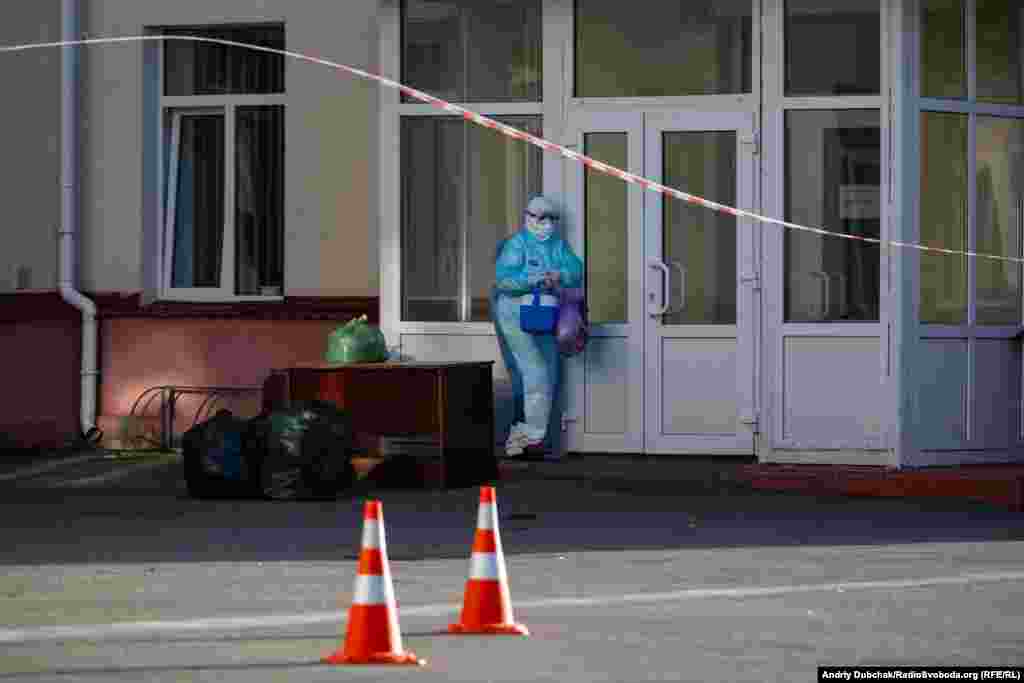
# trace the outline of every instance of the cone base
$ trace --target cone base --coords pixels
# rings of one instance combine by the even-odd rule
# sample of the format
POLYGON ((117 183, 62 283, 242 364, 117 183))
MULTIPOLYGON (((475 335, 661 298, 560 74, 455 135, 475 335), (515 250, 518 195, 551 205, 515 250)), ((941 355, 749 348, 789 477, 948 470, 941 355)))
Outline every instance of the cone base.
POLYGON ((493 624, 482 625, 477 627, 473 627, 460 623, 454 623, 448 626, 449 632, 455 634, 473 634, 496 635, 514 635, 529 636, 529 630, 525 625, 513 623, 493 624))
POLYGON ((325 664, 342 665, 407 665, 424 666, 426 661, 417 657, 413 652, 408 651, 398 654, 388 652, 376 653, 360 656, 351 655, 347 656, 340 650, 322 658, 321 662, 325 664))

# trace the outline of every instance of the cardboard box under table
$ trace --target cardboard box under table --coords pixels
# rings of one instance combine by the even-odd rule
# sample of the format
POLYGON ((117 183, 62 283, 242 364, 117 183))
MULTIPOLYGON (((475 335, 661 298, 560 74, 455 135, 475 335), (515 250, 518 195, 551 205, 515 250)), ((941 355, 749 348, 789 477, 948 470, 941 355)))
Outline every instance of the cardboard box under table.
POLYGON ((316 400, 332 401, 350 415, 354 431, 361 436, 409 436, 434 435, 438 449, 439 465, 434 483, 442 488, 479 485, 496 479, 498 474, 494 437, 493 361, 479 362, 393 362, 334 365, 322 363, 272 370, 264 385, 264 411, 289 405, 291 401, 316 400))

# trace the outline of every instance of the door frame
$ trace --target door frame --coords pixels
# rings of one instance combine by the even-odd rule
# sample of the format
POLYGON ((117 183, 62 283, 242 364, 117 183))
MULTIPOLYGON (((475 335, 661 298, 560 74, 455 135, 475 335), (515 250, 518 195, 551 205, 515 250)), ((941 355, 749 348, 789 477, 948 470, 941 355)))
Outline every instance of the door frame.
MULTIPOLYGON (((605 452, 664 453, 666 449, 653 447, 646 414, 650 410, 648 377, 649 339, 653 327, 649 319, 647 296, 652 287, 661 288, 648 268, 651 240, 660 238, 660 230, 653 231, 649 222, 654 212, 660 227, 661 194, 644 198, 640 186, 626 184, 629 218, 638 224, 630 230, 627 248, 632 255, 627 263, 629 323, 593 325, 591 339, 627 338, 627 359, 621 381, 626 383, 626 432, 622 434, 589 433, 586 428, 587 402, 587 352, 566 361, 565 417, 562 425, 567 434, 567 450, 583 452, 605 452)), ((756 211, 760 195, 757 125, 757 113, 745 109, 717 112, 701 108, 669 111, 655 108, 643 110, 575 111, 570 114, 566 134, 568 146, 583 153, 585 133, 622 132, 629 134, 628 171, 654 179, 661 174, 648 173, 647 149, 654 126, 678 122, 683 130, 732 130, 737 132, 737 168, 747 165, 748 179, 737 187, 737 202, 741 208, 756 211), (708 125, 693 125, 694 117, 708 125)), ((747 427, 754 431, 749 447, 715 448, 713 453, 745 455, 756 453, 760 398, 761 257, 760 235, 749 219, 737 220, 737 365, 745 369, 742 376, 749 379, 738 402, 740 423, 737 436, 747 427), (747 313, 741 322, 741 309, 747 313)), ((564 187, 570 190, 566 204, 565 237, 586 264, 583 217, 585 197, 585 168, 579 164, 566 165, 564 187)), ((709 448, 669 448, 674 454, 709 454, 709 448)))
MULTIPOLYGON (((592 324, 587 351, 567 360, 565 370, 565 406, 564 429, 567 433, 566 450, 584 452, 644 453, 644 381, 643 308, 644 280, 636 258, 627 258, 627 322, 623 324, 592 324), (624 432, 599 433, 587 431, 588 398, 586 366, 601 338, 626 338, 624 378, 606 377, 601 379, 624 382, 624 432)), ((628 172, 640 173, 643 169, 643 116, 641 112, 605 111, 601 112, 578 112, 570 117, 567 129, 568 146, 581 153, 585 151, 584 136, 588 133, 627 133, 628 172)), ((584 238, 585 166, 575 163, 565 168, 569 176, 563 184, 569 191, 566 201, 565 237, 584 263, 584 276, 586 275, 587 249, 584 238)), ((643 253, 643 199, 641 187, 624 182, 627 193, 627 216, 636 223, 627 232, 627 251, 631 254, 643 253)))
MULTIPOLYGON (((761 270, 759 258, 759 235, 751 219, 736 216, 736 323, 732 325, 705 324, 663 325, 646 311, 644 330, 645 362, 650 366, 645 397, 645 451, 651 453, 690 454, 753 455, 756 451, 756 436, 758 425, 758 353, 761 298, 760 293, 761 270), (735 337, 737 422, 735 435, 717 434, 664 435, 660 433, 659 424, 664 393, 661 389, 661 341, 666 338, 693 339, 722 337, 735 337)), ((662 182, 663 155, 662 134, 669 131, 718 132, 736 132, 736 186, 735 205, 744 210, 755 211, 757 175, 756 142, 756 115, 748 112, 734 111, 697 111, 647 112, 644 117, 645 170, 648 178, 662 182)), ((663 260, 663 195, 650 193, 644 204, 645 265, 649 259, 663 260)), ((649 296, 659 288, 653 269, 647 268, 644 275, 649 279, 646 290, 649 296)))

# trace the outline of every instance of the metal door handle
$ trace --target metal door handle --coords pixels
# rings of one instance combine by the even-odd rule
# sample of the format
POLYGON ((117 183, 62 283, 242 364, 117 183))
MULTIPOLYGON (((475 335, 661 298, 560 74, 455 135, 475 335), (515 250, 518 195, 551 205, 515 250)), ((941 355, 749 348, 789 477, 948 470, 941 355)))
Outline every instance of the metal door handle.
POLYGON ((822 300, 819 317, 820 320, 825 320, 830 308, 831 298, 830 294, 831 286, 831 278, 828 273, 821 271, 813 271, 808 274, 812 277, 820 278, 822 285, 822 300))
MULTIPOLYGON (((676 314, 683 311, 686 305, 686 268, 678 261, 672 261, 671 265, 677 269, 679 274, 681 285, 681 293, 680 304, 678 307, 670 308, 667 312, 668 315, 676 314)), ((670 287, 667 291, 667 298, 670 299, 671 293, 670 287)))
POLYGON ((967 383, 961 385, 961 413, 962 425, 961 432, 963 441, 971 441, 970 427, 969 404, 969 393, 967 383))
POLYGON ((843 274, 837 273, 830 276, 836 278, 839 288, 839 295, 840 317, 845 318, 849 312, 849 308, 847 284, 847 277, 843 274))
MULTIPOLYGON (((670 275, 668 268, 664 263, 657 259, 651 258, 648 264, 649 268, 653 268, 662 271, 662 304, 657 310, 650 313, 651 317, 658 317, 666 314, 669 306, 668 296, 670 275)), ((651 292, 651 297, 653 300, 653 292, 651 292)))
MULTIPOLYGON (((1017 245, 1016 256, 1020 258, 1024 257, 1024 229, 1024 197, 1018 197, 1016 210, 1017 245)), ((1018 268, 1020 267, 1018 263, 1018 268)))

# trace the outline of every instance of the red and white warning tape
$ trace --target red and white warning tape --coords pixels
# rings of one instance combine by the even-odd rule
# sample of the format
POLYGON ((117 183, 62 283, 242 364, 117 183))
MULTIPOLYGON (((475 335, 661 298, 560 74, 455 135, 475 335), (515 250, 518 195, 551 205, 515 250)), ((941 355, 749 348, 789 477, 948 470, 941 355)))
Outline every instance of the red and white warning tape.
POLYGON ((192 36, 145 35, 139 36, 93 38, 71 41, 44 42, 0 47, 0 52, 14 52, 32 49, 145 41, 178 40, 213 43, 271 53, 332 67, 398 90, 411 97, 453 114, 462 116, 466 120, 497 131, 509 137, 530 143, 547 151, 556 152, 595 171, 612 176, 650 191, 662 194, 716 211, 810 233, 881 245, 907 248, 925 252, 974 257, 1016 263, 1024 263, 1024 258, 942 248, 913 243, 860 236, 812 227, 773 218, 711 201, 656 182, 591 158, 545 139, 538 137, 382 76, 340 63, 295 52, 221 39, 192 36))

